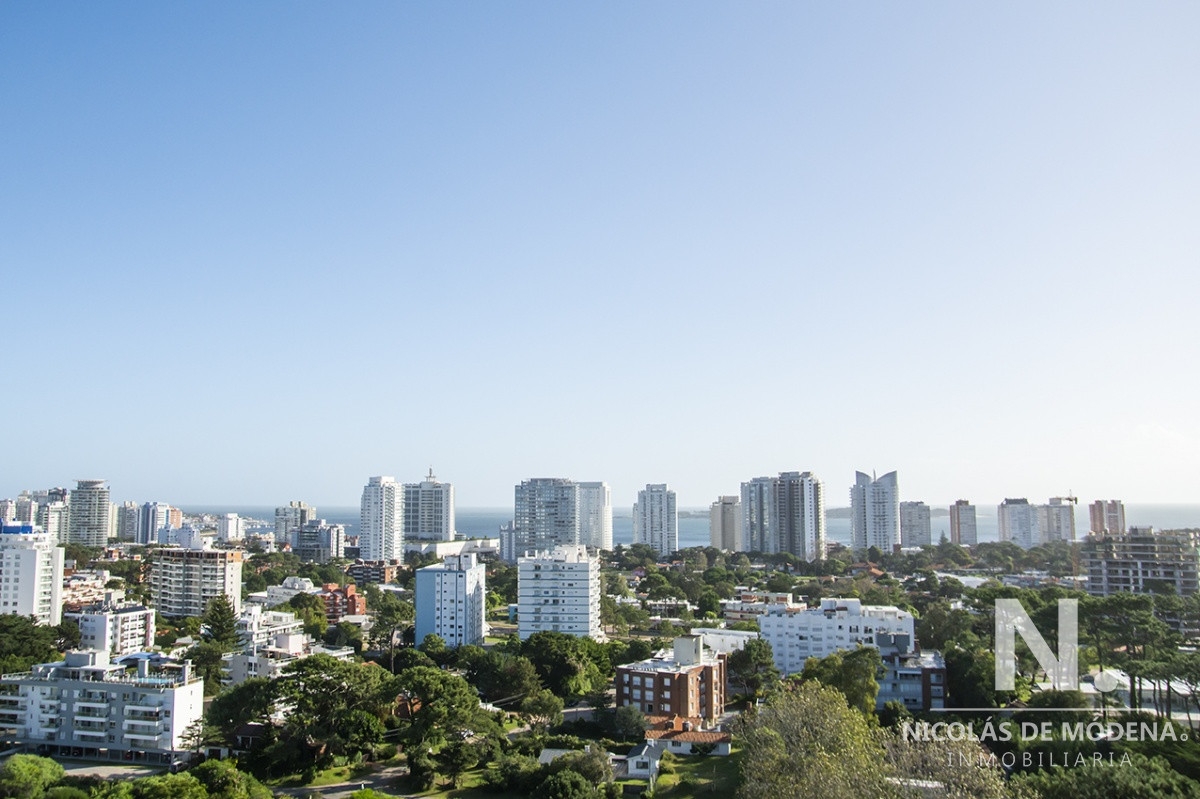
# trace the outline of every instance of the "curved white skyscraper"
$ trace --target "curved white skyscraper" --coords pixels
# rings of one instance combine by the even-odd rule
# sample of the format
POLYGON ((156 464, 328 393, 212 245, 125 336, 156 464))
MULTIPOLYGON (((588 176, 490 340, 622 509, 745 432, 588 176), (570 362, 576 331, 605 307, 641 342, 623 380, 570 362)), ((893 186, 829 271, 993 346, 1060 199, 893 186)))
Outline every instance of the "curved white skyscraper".
POLYGON ((392 476, 370 477, 368 483, 364 488, 361 501, 359 538, 360 556, 363 560, 373 561, 403 559, 403 519, 404 489, 392 476))
POLYGON ((866 549, 873 546, 890 555, 899 540, 899 497, 897 473, 893 471, 877 478, 862 472, 856 472, 856 483, 851 489, 852 523, 852 548, 857 550, 866 549))

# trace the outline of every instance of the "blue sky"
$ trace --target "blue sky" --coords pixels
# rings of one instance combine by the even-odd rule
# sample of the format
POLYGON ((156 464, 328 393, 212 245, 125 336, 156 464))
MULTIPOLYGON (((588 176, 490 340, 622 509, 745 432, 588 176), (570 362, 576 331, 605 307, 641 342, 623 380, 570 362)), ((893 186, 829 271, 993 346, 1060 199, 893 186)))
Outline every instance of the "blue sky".
POLYGON ((477 3, 0 4, 0 280, 7 361, 0 496, 98 475, 111 481, 115 498, 174 502, 353 505, 368 474, 417 479, 431 463, 467 507, 511 504, 512 484, 533 475, 608 480, 621 506, 646 482, 670 482, 684 505, 703 505, 753 476, 795 469, 816 471, 831 505, 845 505, 854 469, 899 470, 903 497, 933 502, 1074 493, 1147 502, 1195 501, 1200 459, 1197 290, 1200 286, 1200 7, 1194 4, 730 3, 477 3))

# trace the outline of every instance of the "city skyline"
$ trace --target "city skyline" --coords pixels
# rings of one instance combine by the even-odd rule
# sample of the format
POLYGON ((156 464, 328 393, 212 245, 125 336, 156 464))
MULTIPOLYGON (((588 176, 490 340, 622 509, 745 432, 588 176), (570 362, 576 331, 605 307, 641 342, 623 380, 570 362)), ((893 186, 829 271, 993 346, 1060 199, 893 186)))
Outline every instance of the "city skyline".
POLYGON ((430 465, 456 488, 459 507, 505 507, 520 480, 547 475, 606 481, 621 508, 647 483, 670 483, 682 507, 703 508, 753 477, 810 469, 824 481, 828 506, 845 506, 856 469, 899 470, 902 497, 941 506, 1066 495, 1154 503, 1196 502, 1200 425, 1193 408, 1200 376, 1188 366, 1200 328, 1191 300, 1200 290, 1200 155, 1200 6, 1170 2, 1145 6, 1064 3, 1042 6, 604 5, 598 4, 289 6, 0 6, 0 73, 8 76, 0 109, 0 268, 12 378, 0 399, 8 456, 0 465, 0 496, 104 476, 117 500, 268 506, 301 497, 317 505, 352 506, 370 474, 417 482, 430 465), (156 390, 132 390, 131 374, 153 369, 156 390))

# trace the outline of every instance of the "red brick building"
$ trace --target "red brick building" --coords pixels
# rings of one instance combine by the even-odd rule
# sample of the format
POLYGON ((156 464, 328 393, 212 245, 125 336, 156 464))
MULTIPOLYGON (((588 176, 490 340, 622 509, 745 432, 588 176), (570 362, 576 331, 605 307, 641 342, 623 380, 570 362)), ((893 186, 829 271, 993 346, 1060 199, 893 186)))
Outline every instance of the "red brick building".
POLYGON ((331 624, 336 624, 346 615, 360 615, 366 613, 366 600, 364 595, 358 594, 354 584, 349 584, 343 588, 334 583, 324 584, 322 591, 317 595, 325 602, 327 621, 331 624))
POLYGON ((616 674, 616 707, 634 705, 648 715, 714 720, 723 713, 726 693, 726 655, 704 651, 702 636, 689 635, 676 638, 672 653, 617 667, 616 674))

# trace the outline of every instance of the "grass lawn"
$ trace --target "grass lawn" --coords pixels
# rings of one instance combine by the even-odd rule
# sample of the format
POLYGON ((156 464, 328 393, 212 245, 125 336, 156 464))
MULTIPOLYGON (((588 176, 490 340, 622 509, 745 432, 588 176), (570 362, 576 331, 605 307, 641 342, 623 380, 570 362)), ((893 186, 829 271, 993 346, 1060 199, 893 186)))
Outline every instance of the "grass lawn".
POLYGON ((404 795, 424 799, 528 799, 518 794, 500 794, 494 793, 483 787, 482 769, 474 769, 463 774, 459 780, 459 788, 451 788, 445 785, 445 781, 440 775, 436 781, 433 789, 420 793, 405 791, 404 795))
POLYGON ((315 776, 311 782, 304 782, 301 775, 297 774, 266 782, 268 786, 283 788, 310 787, 317 787, 336 784, 351 781, 370 773, 374 770, 373 764, 363 764, 355 766, 337 766, 317 772, 315 776))
POLYGON ((736 745, 729 756, 678 756, 675 761, 675 773, 659 776, 656 785, 655 796, 682 797, 733 797, 740 782, 739 770, 741 757, 741 751, 736 745))

